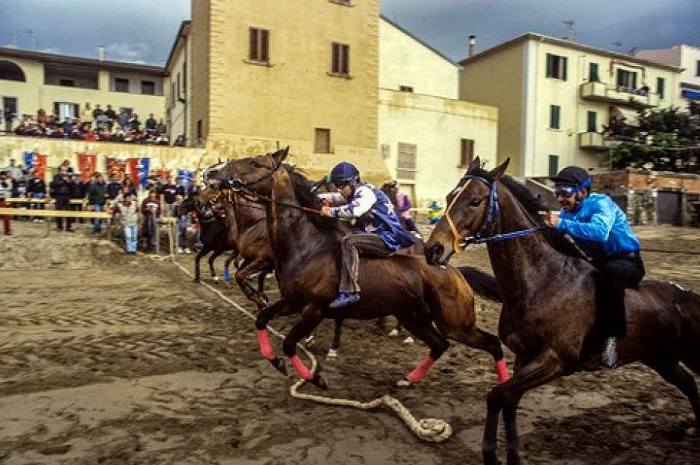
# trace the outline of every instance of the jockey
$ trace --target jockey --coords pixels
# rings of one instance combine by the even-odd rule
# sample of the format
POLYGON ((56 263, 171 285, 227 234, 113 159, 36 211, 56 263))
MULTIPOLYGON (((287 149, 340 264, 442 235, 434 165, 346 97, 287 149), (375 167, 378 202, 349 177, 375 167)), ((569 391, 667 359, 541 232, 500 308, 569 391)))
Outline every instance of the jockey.
POLYGON ((340 308, 356 302, 360 299, 358 279, 359 269, 359 255, 374 257, 388 257, 398 250, 413 245, 414 239, 401 225, 390 200, 380 189, 361 181, 359 170, 351 163, 341 162, 331 170, 330 181, 338 188, 338 192, 319 195, 323 198, 334 202, 345 201, 344 205, 331 207, 326 205, 321 208, 322 215, 342 219, 357 219, 354 232, 341 239, 341 250, 342 260, 339 292, 336 298, 328 307, 333 308, 340 308))
POLYGON ((547 225, 571 236, 579 247, 593 259, 593 264, 600 272, 598 283, 598 305, 603 312, 602 316, 606 322, 607 337, 601 362, 604 368, 614 368, 617 363, 617 338, 626 336, 625 302, 624 304, 625 288, 636 288, 646 273, 640 254, 640 242, 633 232, 624 213, 610 197, 604 194, 590 193, 591 180, 586 170, 575 166, 570 166, 563 169, 552 179, 555 183, 555 194, 562 208, 560 213, 548 213, 544 219, 547 225))

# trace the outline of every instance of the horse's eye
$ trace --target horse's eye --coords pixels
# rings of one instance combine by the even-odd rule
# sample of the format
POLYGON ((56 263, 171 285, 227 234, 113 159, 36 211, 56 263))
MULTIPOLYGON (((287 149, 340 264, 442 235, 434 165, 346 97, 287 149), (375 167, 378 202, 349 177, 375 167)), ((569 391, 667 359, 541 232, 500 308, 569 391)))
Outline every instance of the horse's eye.
POLYGON ((475 197, 471 199, 470 204, 472 206, 479 206, 482 201, 482 198, 478 197, 475 197))

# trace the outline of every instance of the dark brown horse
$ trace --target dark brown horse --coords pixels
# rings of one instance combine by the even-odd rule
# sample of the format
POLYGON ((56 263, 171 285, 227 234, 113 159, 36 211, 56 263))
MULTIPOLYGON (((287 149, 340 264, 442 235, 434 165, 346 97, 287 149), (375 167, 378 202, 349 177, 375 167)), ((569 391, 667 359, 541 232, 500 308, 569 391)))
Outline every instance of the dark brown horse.
MULTIPOLYGON (((544 209, 525 187, 504 175, 508 161, 490 172, 480 169, 478 158, 447 198, 448 209, 437 225, 426 245, 431 261, 444 265, 460 247, 465 237, 485 236, 529 230, 534 233, 521 238, 488 243, 488 251, 503 303, 498 331, 504 343, 517 355, 512 380, 493 388, 488 397, 486 422, 482 447, 485 464, 496 464, 498 413, 503 412, 508 452, 508 464, 519 464, 516 413, 520 399, 527 391, 578 371, 596 371, 603 346, 603 337, 598 324, 595 291, 596 269, 575 250, 567 239, 554 231, 544 229, 538 211, 544 209)), ((619 342, 620 363, 625 364, 640 361, 656 371, 686 395, 695 413, 695 428, 700 427, 700 404, 693 376, 679 362, 700 375, 700 296, 672 283, 644 280, 639 288, 626 291, 628 333, 619 342)))
POLYGON ((266 202, 268 233, 276 264, 276 275, 283 299, 262 310, 256 322, 261 355, 285 373, 284 363, 275 357, 267 336, 266 325, 277 313, 301 313, 301 319, 289 331, 283 343, 283 350, 300 377, 322 388, 327 385, 318 371, 313 375, 296 353, 296 344, 311 332, 325 319, 372 319, 393 314, 407 330, 430 347, 430 355, 399 384, 403 385, 418 382, 449 346, 448 338, 488 352, 493 356, 501 370, 501 377, 505 377, 502 350, 498 338, 476 328, 473 292, 457 269, 430 266, 423 257, 397 255, 389 259, 361 259, 360 280, 363 291, 359 302, 343 309, 329 310, 328 305, 336 296, 339 280, 339 239, 341 235, 333 219, 319 217, 310 211, 320 209, 320 199, 311 191, 312 184, 303 176, 283 163, 289 148, 271 154, 232 161, 216 175, 224 191, 233 190, 250 198, 265 196, 271 200, 266 202))

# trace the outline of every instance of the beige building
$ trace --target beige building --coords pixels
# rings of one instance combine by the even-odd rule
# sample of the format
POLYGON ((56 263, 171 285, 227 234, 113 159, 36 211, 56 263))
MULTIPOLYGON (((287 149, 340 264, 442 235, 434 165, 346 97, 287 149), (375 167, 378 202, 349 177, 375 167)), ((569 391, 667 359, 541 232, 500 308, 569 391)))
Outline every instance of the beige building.
POLYGON ((293 162, 303 167, 313 176, 325 173, 340 160, 353 160, 369 180, 387 180, 388 172, 378 151, 377 100, 378 88, 379 0, 357 2, 348 0, 309 0, 290 2, 267 0, 202 0, 192 2, 188 65, 184 75, 192 92, 187 91, 187 132, 190 145, 204 145, 211 160, 261 153, 290 144, 293 162))
POLYGON ((679 106, 678 92, 680 68, 534 33, 527 33, 521 36, 463 60, 460 76, 460 98, 497 107, 499 112, 498 159, 511 158, 510 173, 520 177, 548 176, 567 165, 575 164, 594 170, 607 165, 608 146, 600 133, 612 115, 622 115, 628 118, 634 118, 633 101, 651 108, 679 106))
POLYGON ((182 137, 187 141, 189 134, 188 122, 190 97, 193 93, 188 91, 188 64, 191 59, 191 38, 190 31, 191 21, 183 21, 178 31, 165 66, 166 77, 164 82, 165 96, 165 113, 169 136, 171 143, 175 143, 178 137, 182 137))
POLYGON ((459 66, 399 26, 382 17, 380 21, 379 86, 379 134, 380 150, 392 176, 411 197, 417 206, 423 206, 432 199, 442 203, 448 190, 455 185, 474 156, 479 155, 488 167, 494 167, 496 159, 498 110, 494 107, 458 100, 459 88, 459 66))
POLYGON ((55 112, 61 117, 79 117, 88 102, 93 109, 99 104, 103 110, 110 104, 117 114, 122 107, 137 113, 143 122, 152 112, 157 120, 164 117, 163 81, 165 76, 162 67, 74 57, 0 47, 0 101, 4 109, 8 108, 17 115, 17 120, 23 114, 36 115, 39 109, 43 109, 48 113, 55 112))
POLYGON ((684 44, 665 49, 645 50, 640 50, 635 53, 635 56, 646 59, 677 66, 683 68, 681 75, 679 91, 682 105, 687 106, 691 101, 700 104, 700 48, 684 44))

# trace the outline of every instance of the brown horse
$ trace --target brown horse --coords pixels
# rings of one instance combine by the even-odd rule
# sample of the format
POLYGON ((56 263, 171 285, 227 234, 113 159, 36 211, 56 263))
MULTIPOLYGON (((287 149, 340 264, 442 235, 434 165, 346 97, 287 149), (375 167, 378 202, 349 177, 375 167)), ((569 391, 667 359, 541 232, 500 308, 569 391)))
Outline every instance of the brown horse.
POLYGON ((336 220, 319 216, 311 212, 320 208, 320 199, 312 190, 312 184, 302 175, 283 163, 288 153, 288 148, 272 154, 232 161, 216 175, 224 191, 232 190, 251 199, 261 200, 266 197, 267 227, 276 265, 276 275, 283 299, 260 311, 256 323, 260 353, 282 372, 286 372, 284 364, 274 354, 265 329, 268 321, 278 313, 301 313, 301 319, 289 331, 283 343, 283 350, 300 377, 322 388, 326 387, 325 381, 318 371, 313 375, 296 353, 296 344, 311 332, 325 319, 372 319, 393 314, 407 330, 430 347, 430 355, 399 384, 403 385, 418 382, 449 346, 448 338, 488 352, 495 358, 501 378, 507 373, 499 339, 477 328, 475 323, 474 298, 471 289, 457 269, 430 266, 423 257, 397 255, 389 259, 361 259, 360 282, 363 290, 361 301, 342 309, 330 310, 327 305, 335 298, 339 281, 339 239, 342 233, 336 228, 336 220))
MULTIPOLYGON (((508 161, 490 172, 480 169, 478 158, 447 198, 448 208, 425 246, 431 261, 444 265, 460 249, 465 237, 492 236, 528 230, 530 234, 521 238, 488 243, 488 250, 503 304, 498 331, 502 340, 517 355, 512 380, 493 388, 488 397, 486 422, 482 447, 485 464, 496 464, 498 416, 502 409, 508 450, 508 465, 520 463, 516 415, 520 399, 528 391, 574 372, 597 370, 604 337, 598 325, 595 289, 596 269, 575 250, 567 239, 555 231, 546 229, 537 212, 544 208, 525 187, 504 175, 508 161)), ((700 404, 694 378, 679 362, 700 375, 700 296, 671 283, 644 280, 638 289, 627 289, 626 298, 628 333, 619 342, 620 363, 625 364, 640 361, 656 371, 686 395, 695 413, 695 428, 700 427, 700 404)))

